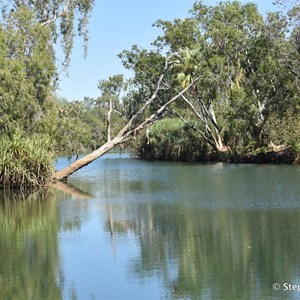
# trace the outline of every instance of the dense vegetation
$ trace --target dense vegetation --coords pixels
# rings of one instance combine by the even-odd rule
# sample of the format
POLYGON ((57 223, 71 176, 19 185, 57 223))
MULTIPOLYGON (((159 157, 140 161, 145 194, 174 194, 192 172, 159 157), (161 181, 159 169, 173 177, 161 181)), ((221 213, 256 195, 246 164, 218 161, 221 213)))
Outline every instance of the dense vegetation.
MULTIPOLYGON (((184 69, 176 70, 174 77, 178 84, 184 85, 192 79, 196 74, 200 74, 200 79, 190 91, 173 107, 171 112, 195 129, 202 140, 206 142, 209 152, 214 152, 214 157, 224 157, 224 152, 229 160, 250 161, 249 157, 268 152, 278 152, 289 149, 295 152, 299 150, 300 135, 299 100, 299 63, 300 59, 299 42, 299 6, 290 11, 289 15, 295 22, 293 28, 282 13, 269 13, 265 19, 259 14, 255 5, 251 4, 243 5, 236 0, 231 3, 222 3, 214 7, 209 7, 199 3, 194 4, 191 19, 168 21, 159 21, 155 24, 164 30, 164 35, 158 38, 154 43, 159 47, 166 48, 180 58, 188 56, 188 63, 184 69)), ((166 141, 157 144, 156 132, 154 132, 153 147, 163 149, 166 141)), ((275 161, 273 153, 263 157, 268 161, 275 161)), ((166 134, 165 139, 170 139, 166 134)), ((147 143, 152 143, 150 138, 147 143)))
POLYGON ((1 140, 0 147, 0 154, 1 152, 0 163, 1 167, 0 172, 0 185, 3 187, 33 187, 45 184, 52 174, 53 173, 53 169, 52 165, 54 157, 50 150, 51 146, 48 141, 41 137, 30 138, 21 137, 21 135, 16 133, 11 138, 5 137, 1 140))
POLYGON ((299 158, 300 140, 300 8, 298 2, 277 1, 279 12, 262 16, 253 3, 242 4, 238 1, 222 2, 214 7, 195 2, 189 18, 170 21, 158 20, 155 24, 163 33, 154 41, 152 49, 147 50, 135 45, 119 55, 124 67, 132 71, 133 77, 125 80, 121 74, 100 82, 98 99, 85 98, 70 102, 57 98, 55 94, 58 81, 58 68, 53 44, 60 40, 65 52, 64 66, 68 65, 76 26, 87 42, 87 22, 94 1, 48 1, 43 3, 32 1, 4 1, 0 29, 0 144, 2 158, 0 165, 1 185, 18 185, 16 179, 18 170, 33 171, 24 160, 10 152, 9 148, 18 134, 21 148, 23 143, 42 150, 34 151, 46 169, 42 182, 49 176, 53 154, 58 152, 79 153, 100 147, 104 143, 111 140, 130 119, 129 127, 134 126, 160 108, 182 89, 195 81, 187 92, 156 116, 154 127, 146 128, 144 135, 134 143, 142 157, 147 158, 179 160, 203 160, 222 159, 240 161, 272 161, 292 162, 299 158), (33 143, 41 136, 48 140, 51 147, 33 143), (156 100, 142 108, 154 94, 156 100), (163 73, 164 77, 163 86, 158 83, 163 73), (8 168, 12 177, 6 177, 8 168), (49 156, 43 154, 45 149, 49 156))
POLYGON ((165 118, 151 126, 150 133, 148 136, 144 135, 140 138, 137 147, 138 155, 146 159, 166 160, 179 161, 191 161, 200 160, 207 161, 213 159, 213 155, 209 149, 207 144, 199 137, 196 130, 193 130, 179 119, 165 118))
MULTIPOLYGON (((88 16, 94 1, 19 1, 1 1, 0 34, 0 155, 0 187, 15 186, 33 186, 40 185, 48 180, 53 172, 53 161, 55 150, 60 150, 60 141, 68 147, 67 141, 62 140, 64 130, 62 126, 61 114, 70 115, 71 122, 73 110, 56 98, 55 93, 57 85, 57 68, 54 47, 55 42, 60 38, 65 54, 64 67, 68 65, 74 34, 74 25, 77 18, 78 32, 85 37, 87 37, 86 25, 88 16)), ((73 135, 77 134, 75 129, 73 135)))

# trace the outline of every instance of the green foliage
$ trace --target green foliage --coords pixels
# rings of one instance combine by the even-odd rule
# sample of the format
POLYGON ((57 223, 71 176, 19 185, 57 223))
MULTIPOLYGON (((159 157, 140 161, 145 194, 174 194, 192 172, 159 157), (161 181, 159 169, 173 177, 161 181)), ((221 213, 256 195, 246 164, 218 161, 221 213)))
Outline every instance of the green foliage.
POLYGON ((193 48, 199 41, 201 34, 197 29, 197 25, 195 20, 190 18, 183 19, 176 19, 172 22, 168 21, 159 20, 154 23, 154 26, 163 30, 164 34, 163 36, 158 36, 156 40, 152 44, 161 49, 166 46, 170 47, 169 51, 172 53, 180 50, 184 44, 188 48, 193 48))
MULTIPOLYGON (((155 25, 164 31, 154 43, 160 51, 167 51, 176 61, 170 83, 171 88, 179 89, 185 86, 197 76, 201 76, 193 88, 185 94, 186 101, 177 101, 176 106, 182 117, 196 125, 201 131, 201 137, 219 153, 227 152, 229 157, 240 157, 250 152, 254 153, 264 148, 267 152, 269 144, 283 145, 297 145, 299 137, 298 128, 300 72, 299 63, 300 59, 299 34, 299 9, 297 5, 288 8, 287 13, 268 13, 265 19, 259 13, 256 6, 251 3, 243 4, 239 1, 226 1, 214 6, 208 6, 199 1, 194 4, 191 18, 181 20, 167 21, 159 20, 155 25)), ((166 141, 173 142, 166 131, 160 130, 165 133, 165 140, 155 140, 159 149, 166 141)), ((152 157, 156 157, 153 151, 149 150, 152 157)))
POLYGON ((108 139, 108 135, 110 136, 109 139, 116 135, 123 126, 125 125, 126 117, 129 113, 127 109, 126 104, 123 100, 123 96, 126 92, 127 87, 127 83, 124 79, 123 75, 118 74, 108 78, 108 80, 103 80, 99 82, 98 87, 101 93, 100 97, 97 100, 97 110, 102 111, 103 117, 103 121, 106 120, 106 127, 107 135, 106 139, 108 139))
POLYGON ((209 147, 202 141, 194 130, 188 127, 180 120, 172 118, 164 118, 152 126, 150 129, 149 135, 144 135, 141 139, 138 145, 138 153, 142 158, 151 159, 181 161, 195 161, 208 160, 210 151, 209 147))
POLYGON ((49 30, 34 22, 32 12, 25 8, 22 8, 14 13, 14 18, 10 19, 7 23, 0 25, 0 43, 1 47, 0 58, 0 132, 3 134, 12 134, 16 127, 28 134, 32 134, 35 130, 36 123, 41 123, 44 115, 49 113, 50 110, 48 104, 51 99, 51 95, 56 76, 54 56, 52 46, 49 42, 50 36, 49 30))
POLYGON ((95 149, 101 146, 106 140, 105 121, 105 117, 106 109, 102 107, 101 103, 100 98, 95 99, 91 98, 85 98, 83 102, 84 107, 85 107, 83 115, 81 119, 89 128, 90 140, 86 147, 91 149, 95 149))
POLYGON ((56 129, 54 133, 54 139, 56 143, 56 150, 59 152, 64 152, 68 154, 76 154, 84 152, 85 148, 88 144, 91 138, 91 131, 88 125, 84 122, 83 117, 85 113, 85 108, 82 102, 78 101, 71 102, 65 101, 60 101, 59 106, 59 110, 58 117, 56 121, 56 129))
POLYGON ((3 188, 17 187, 19 188, 40 186, 46 183, 50 178, 53 172, 54 153, 52 151, 52 146, 50 142, 39 135, 29 139, 24 137, 19 133, 15 133, 10 139, 6 136, 2 137, 0 141, 0 187, 3 188))
POLYGON ((54 49, 54 44, 58 38, 61 38, 65 54, 65 66, 69 63, 70 55, 75 31, 73 26, 78 24, 78 32, 87 43, 87 21, 93 5, 93 0, 79 1, 19 1, 1 1, 2 9, 0 28, 0 96, 1 174, 0 187, 30 187, 44 184, 52 176, 53 149, 81 152, 85 146, 90 146, 92 131, 85 121, 81 120, 86 108, 78 102, 68 104, 58 101, 54 95, 57 81, 56 60, 54 49))
POLYGON ((270 120, 270 135, 272 140, 276 144, 285 144, 293 146, 295 148, 296 152, 300 153, 300 147, 299 149, 300 141, 300 134, 299 136, 300 128, 300 117, 299 109, 296 113, 290 110, 280 118, 272 117, 270 120))
MULTIPOLYGON (((173 103, 170 111, 180 112, 180 116, 198 130, 193 130, 174 118, 160 121, 150 130, 150 138, 144 137, 138 148, 143 157, 163 159, 188 160, 211 159, 217 153, 235 157, 261 149, 268 149, 268 144, 291 145, 296 149, 299 142, 299 100, 300 86, 299 5, 289 5, 284 12, 270 13, 264 18, 253 3, 243 4, 239 1, 225 1, 213 6, 204 5, 202 1, 195 2, 188 18, 171 21, 158 20, 154 25, 163 31, 154 42, 150 51, 134 45, 130 50, 125 50, 119 55, 125 68, 133 71, 133 77, 127 81, 119 74, 99 82, 100 96, 96 99, 88 99, 69 102, 55 98, 57 78, 54 44, 60 37, 65 51, 65 65, 69 62, 76 25, 79 33, 87 42, 87 23, 94 1, 61 0, 39 1, 3 1, 3 14, 0 26, 0 133, 8 141, 14 139, 21 132, 20 136, 27 136, 31 139, 38 135, 49 139, 56 151, 71 154, 97 148, 116 134, 135 115, 130 126, 135 126, 163 105, 182 89, 188 86, 196 77, 200 78, 182 98, 173 103), (137 112, 150 100, 153 94, 155 99, 135 117, 137 112), (164 76, 159 87, 157 82, 164 76)), ((165 113, 156 117, 159 119, 172 114, 165 113)), ((281 4, 291 2, 278 0, 281 4)), ((20 162, 10 161, 16 165, 20 162)))
POLYGON ((49 41, 56 42, 58 38, 61 38, 61 44, 65 55, 64 64, 66 68, 69 65, 71 53, 73 46, 73 40, 76 34, 76 33, 83 38, 85 55, 87 53, 88 31, 88 23, 90 15, 94 5, 94 0, 51 0, 47 1, 31 0, 17 0, 9 1, 3 0, 1 4, 2 12, 4 20, 14 20, 19 11, 24 10, 30 11, 32 16, 31 19, 35 24, 39 24, 44 29, 50 32, 51 36, 49 41))
MULTIPOLYGON (((129 83, 129 87, 127 95, 124 98, 125 109, 127 112, 127 116, 130 117, 135 114, 138 110, 151 96, 155 90, 157 82, 163 71, 166 57, 155 50, 149 50, 143 49, 134 44, 130 50, 124 50, 119 56, 123 63, 124 67, 132 71, 134 75, 133 76, 129 83)), ((163 92, 159 91, 159 97, 162 103, 169 96, 168 91, 163 92)), ((154 107, 151 108, 153 111, 154 107)))

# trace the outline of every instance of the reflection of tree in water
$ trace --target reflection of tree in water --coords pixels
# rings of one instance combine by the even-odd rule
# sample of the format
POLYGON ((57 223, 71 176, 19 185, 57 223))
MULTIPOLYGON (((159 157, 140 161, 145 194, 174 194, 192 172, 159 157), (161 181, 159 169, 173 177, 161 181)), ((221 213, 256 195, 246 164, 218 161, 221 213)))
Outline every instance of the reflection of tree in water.
POLYGON ((61 277, 57 236, 59 228, 59 223, 56 202, 56 197, 47 188, 33 193, 28 193, 14 192, 8 193, 1 191, 0 196, 0 255, 1 259, 0 268, 0 287, 1 299, 61 299, 60 281, 61 277))
POLYGON ((53 185, 54 190, 57 196, 60 200, 58 204, 60 225, 62 231, 68 231, 79 230, 83 222, 85 222, 88 218, 88 203, 86 199, 91 198, 92 194, 86 193, 71 185, 63 183, 53 185))
MULTIPOLYGON (((280 292, 272 292, 272 283, 277 282, 298 282, 295 276, 300 274, 300 260, 297 254, 300 248, 300 240, 297 231, 300 224, 300 213, 280 210, 249 211, 237 210, 214 210, 188 209, 184 207, 168 206, 156 203, 147 205, 119 206, 107 206, 108 218, 106 227, 111 233, 113 238, 126 232, 134 232, 139 242, 140 252, 139 256, 131 260, 129 267, 130 274, 135 278, 148 278, 152 276, 158 277, 165 285, 171 298, 191 297, 193 299, 236 299, 261 299, 272 295, 280 297, 280 292)), ((284 296, 290 296, 286 290, 284 296)))

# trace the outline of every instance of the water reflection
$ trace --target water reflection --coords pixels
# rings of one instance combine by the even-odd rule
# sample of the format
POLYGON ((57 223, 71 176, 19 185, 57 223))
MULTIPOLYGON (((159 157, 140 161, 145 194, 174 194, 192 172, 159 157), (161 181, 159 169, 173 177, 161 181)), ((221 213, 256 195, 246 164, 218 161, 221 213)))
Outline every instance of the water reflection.
POLYGON ((292 291, 273 291, 272 286, 274 282, 300 284, 300 204, 299 169, 285 166, 258 166, 213 164, 201 165, 146 162, 128 158, 116 159, 110 158, 97 161, 73 176, 70 180, 72 186, 62 186, 25 194, 19 193, 0 193, 0 299, 197 299, 298 299, 300 294, 292 291))
POLYGON ((123 235, 127 232, 134 232, 139 246, 139 255, 131 260, 128 265, 129 276, 141 280, 155 276, 164 282, 164 286, 168 291, 168 298, 215 299, 266 299, 272 296, 280 298, 292 297, 291 292, 272 292, 272 283, 277 282, 284 282, 299 283, 300 267, 300 259, 298 255, 300 247, 299 231, 300 219, 300 212, 273 210, 257 211, 188 209, 183 206, 169 206, 154 204, 146 207, 137 205, 128 208, 107 206, 107 215, 106 230, 110 232, 112 239, 117 240, 116 236, 123 235))
POLYGON ((0 193, 0 255, 1 259, 0 268, 0 299, 61 299, 61 290, 60 286, 62 277, 60 266, 57 235, 59 227, 59 222, 57 213, 56 198, 49 190, 44 189, 33 193, 12 192, 8 194, 2 191, 0 193))

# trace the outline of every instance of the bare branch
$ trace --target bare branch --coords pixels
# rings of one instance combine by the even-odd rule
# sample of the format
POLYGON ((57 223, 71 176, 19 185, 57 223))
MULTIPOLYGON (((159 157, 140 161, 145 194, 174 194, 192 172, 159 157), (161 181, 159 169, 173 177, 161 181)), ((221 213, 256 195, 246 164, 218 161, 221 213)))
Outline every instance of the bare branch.
POLYGON ((169 66, 168 59, 166 59, 165 65, 161 75, 160 76, 157 82, 155 91, 146 103, 140 108, 138 112, 133 115, 129 121, 121 131, 119 134, 119 135, 123 135, 126 131, 130 130, 131 127, 133 123, 137 118, 137 117, 143 113, 150 104, 154 101, 157 96, 158 93, 161 88, 161 86, 165 73, 169 66))
POLYGON ((206 121, 202 115, 200 114, 199 113, 192 103, 183 95, 182 94, 182 99, 188 104, 194 113, 201 121, 206 122, 206 121))
POLYGON ((148 118, 147 119, 132 130, 128 131, 127 133, 123 135, 124 138, 143 129, 147 126, 152 125, 154 121, 161 118, 164 112, 165 112, 169 105, 170 105, 183 95, 186 92, 200 79, 200 75, 199 77, 197 77, 185 88, 179 92, 167 102, 163 105, 154 113, 148 118))
POLYGON ((120 112, 118 110, 114 109, 113 108, 113 112, 117 113, 119 115, 124 119, 127 121, 126 117, 120 112))
POLYGON ((54 15, 52 19, 49 19, 41 23, 42 27, 48 26, 48 25, 57 21, 63 14, 67 12, 70 4, 70 0, 68 0, 66 4, 62 9, 61 12, 57 11, 54 15))

